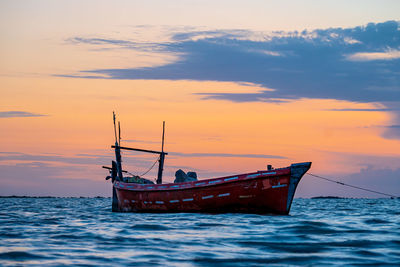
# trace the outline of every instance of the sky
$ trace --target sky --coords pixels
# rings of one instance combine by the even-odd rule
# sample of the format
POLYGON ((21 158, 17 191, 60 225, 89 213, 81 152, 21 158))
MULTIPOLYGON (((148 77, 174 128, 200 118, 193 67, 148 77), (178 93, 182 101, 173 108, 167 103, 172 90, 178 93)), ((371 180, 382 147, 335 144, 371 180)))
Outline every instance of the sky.
MULTIPOLYGON (((157 150, 161 147, 162 122, 166 120, 166 159, 164 182, 173 182, 175 170, 196 171, 200 179, 257 171, 271 164, 275 167, 285 167, 297 162, 313 162, 311 173, 347 183, 400 196, 400 12, 400 2, 396 0, 310 1, 147 1, 1 0, 0 6, 0 195, 65 196, 111 196, 111 183, 103 179, 109 173, 100 166, 112 164, 114 136, 111 112, 116 111, 122 130, 122 145, 157 150)), ((298 187, 296 198, 326 195, 375 198, 380 196, 331 183, 306 175, 298 187)), ((123 152, 123 168, 134 174, 144 174, 156 160, 155 156, 133 152, 123 152)), ((156 168, 144 176, 153 180, 156 176, 156 168)))

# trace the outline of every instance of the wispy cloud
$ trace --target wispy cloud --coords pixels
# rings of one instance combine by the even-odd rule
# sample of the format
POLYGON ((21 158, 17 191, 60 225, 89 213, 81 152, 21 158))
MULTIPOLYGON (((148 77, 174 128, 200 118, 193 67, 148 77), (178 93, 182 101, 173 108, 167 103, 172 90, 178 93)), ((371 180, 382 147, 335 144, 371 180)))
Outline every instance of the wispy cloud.
POLYGON ((350 111, 359 112, 382 112, 397 111, 396 109, 384 108, 375 108, 377 109, 371 108, 346 108, 342 109, 327 109, 327 111, 347 111, 352 112, 350 111))
POLYGON ((390 128, 400 129, 400 125, 389 125, 385 127, 390 128))
MULTIPOLYGON (((377 191, 396 196, 400 196, 399 190, 400 186, 400 169, 382 168, 375 168, 371 166, 368 166, 363 168, 358 172, 350 174, 341 175, 340 177, 333 177, 330 175, 325 175, 332 179, 356 186, 377 191)), ((305 175, 296 192, 296 196, 301 197, 326 196, 334 196, 364 198, 381 198, 382 195, 348 187, 341 185, 331 183, 311 176, 305 175)))
MULTIPOLYGON (((90 154, 84 153, 72 155, 48 154, 35 154, 15 152, 0 152, 0 165, 4 165, 14 163, 33 164, 43 164, 51 166, 55 165, 60 166, 71 166, 71 168, 81 168, 85 166, 91 166, 98 169, 103 165, 109 166, 114 158, 113 153, 103 154, 90 154)), ((123 156, 125 165, 134 165, 135 168, 143 169, 147 169, 156 159, 154 156, 150 157, 134 155, 125 154, 123 156)))
POLYGON ((109 161, 110 157, 106 156, 102 156, 96 155, 98 156, 82 155, 77 155, 69 156, 61 155, 53 154, 55 155, 39 154, 34 154, 15 152, 0 152, 0 162, 18 161, 37 162, 55 162, 67 164, 81 165, 92 164, 98 164, 105 163, 109 161))
POLYGON ((275 155, 259 154, 240 154, 220 153, 190 153, 170 152, 172 153, 168 153, 173 156, 190 157, 212 157, 231 158, 269 158, 286 159, 287 157, 275 155))
POLYGON ((54 166, 47 164, 33 162, 31 163, 13 163, 0 165, 0 181, 2 185, 0 188, 0 195, 5 196, 13 195, 46 196, 73 196, 77 197, 82 196, 111 196, 111 185, 103 179, 96 179, 97 177, 104 177, 103 170, 99 170, 96 174, 92 169, 90 174, 87 172, 87 168, 82 166, 54 166))
POLYGON ((193 94, 202 96, 202 99, 205 100, 211 99, 216 100, 224 100, 234 102, 258 102, 281 103, 286 103, 291 101, 292 100, 284 99, 277 99, 268 97, 268 92, 270 92, 270 90, 264 90, 254 93, 229 93, 231 92, 223 93, 195 93, 193 94))
POLYGON ((145 140, 141 140, 137 139, 133 140, 127 139, 123 139, 122 142, 135 143, 139 143, 154 144, 160 144, 160 141, 156 142, 158 141, 145 140))
POLYGON ((161 43, 141 42, 137 42, 126 40, 99 38, 73 37, 73 38, 66 39, 67 43, 78 45, 83 44, 91 45, 103 48, 109 48, 120 49, 122 48, 127 49, 131 49, 141 51, 152 52, 156 52, 165 51, 166 47, 168 47, 168 43, 161 43))
POLYGON ((0 113, 0 118, 8 118, 25 117, 38 117, 47 116, 49 115, 34 113, 23 111, 3 111, 1 112, 0 113))
POLYGON ((392 49, 387 51, 381 52, 360 52, 352 54, 347 56, 347 59, 353 61, 364 61, 383 60, 388 60, 399 59, 400 57, 400 50, 392 50, 392 49))

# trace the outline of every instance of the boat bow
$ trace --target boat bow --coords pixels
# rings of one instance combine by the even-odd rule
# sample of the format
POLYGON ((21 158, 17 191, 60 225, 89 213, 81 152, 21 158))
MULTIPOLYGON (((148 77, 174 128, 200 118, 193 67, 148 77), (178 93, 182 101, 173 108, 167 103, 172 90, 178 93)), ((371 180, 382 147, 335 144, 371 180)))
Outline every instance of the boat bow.
POLYGON ((300 163, 292 164, 290 168, 291 170, 290 182, 288 191, 287 208, 287 213, 289 213, 291 206, 295 193, 297 186, 298 185, 300 180, 306 172, 310 169, 311 165, 311 162, 303 162, 305 163, 300 163))

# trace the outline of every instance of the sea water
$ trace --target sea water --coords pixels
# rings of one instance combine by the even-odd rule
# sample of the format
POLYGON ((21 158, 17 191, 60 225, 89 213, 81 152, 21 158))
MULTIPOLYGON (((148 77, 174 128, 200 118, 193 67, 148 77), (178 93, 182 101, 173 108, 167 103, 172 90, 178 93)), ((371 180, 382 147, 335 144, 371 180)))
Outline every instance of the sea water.
POLYGON ((121 266, 131 265, 138 266, 228 266, 339 265, 391 265, 398 266, 400 262, 400 199, 295 199, 289 216, 242 214, 205 214, 183 213, 176 214, 124 213, 111 213, 111 198, 0 198, 0 265, 7 266, 23 265, 54 266, 66 265, 121 266))

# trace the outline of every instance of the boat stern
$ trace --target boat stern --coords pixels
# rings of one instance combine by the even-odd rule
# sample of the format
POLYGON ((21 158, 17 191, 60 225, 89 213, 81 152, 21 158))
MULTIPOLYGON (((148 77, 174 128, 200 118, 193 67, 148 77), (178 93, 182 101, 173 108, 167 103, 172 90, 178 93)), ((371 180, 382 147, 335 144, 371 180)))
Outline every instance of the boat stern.
POLYGON ((309 170, 311 166, 311 162, 303 162, 305 163, 300 163, 292 164, 290 167, 291 171, 290 182, 288 190, 288 194, 286 212, 288 214, 290 210, 295 193, 298 184, 305 173, 309 170))

